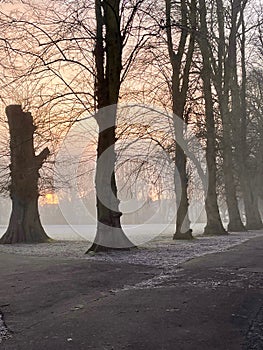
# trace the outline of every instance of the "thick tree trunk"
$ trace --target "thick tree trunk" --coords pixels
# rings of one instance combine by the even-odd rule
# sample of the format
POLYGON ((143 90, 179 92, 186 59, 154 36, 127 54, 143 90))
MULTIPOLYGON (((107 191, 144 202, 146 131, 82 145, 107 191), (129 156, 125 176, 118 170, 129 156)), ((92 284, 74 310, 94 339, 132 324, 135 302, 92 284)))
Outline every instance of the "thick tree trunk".
POLYGON ((190 222, 188 213, 189 205, 188 195, 187 191, 188 187, 188 179, 186 167, 186 163, 187 161, 186 156, 183 150, 177 142, 176 147, 176 166, 179 177, 175 176, 175 186, 177 205, 176 227, 176 231, 172 239, 179 240, 185 240, 193 238, 192 231, 190 227, 190 222))
POLYGON ((0 243, 6 244, 17 243, 40 243, 49 241, 49 237, 46 234, 41 224, 38 209, 38 200, 39 194, 38 187, 39 171, 44 161, 50 153, 46 147, 37 157, 35 154, 33 142, 33 135, 36 128, 33 124, 32 114, 23 112, 20 105, 11 105, 6 108, 6 111, 10 132, 11 164, 10 166, 11 172, 10 196, 12 201, 12 210, 8 229, 1 239, 0 243))
MULTIPOLYGON (((223 136, 223 169, 225 184, 226 201, 227 203, 229 218, 228 231, 245 231, 244 225, 242 222, 238 206, 236 186, 234 175, 233 152, 233 143, 232 136, 233 132, 231 122, 231 113, 229 109, 229 99, 231 75, 230 62, 232 53, 230 46, 226 49, 225 26, 225 20, 223 10, 223 0, 217 0, 217 9, 218 31, 218 60, 217 73, 214 77, 214 84, 217 91, 219 105, 222 122, 223 136)), ((236 35, 235 28, 231 28, 229 41, 236 40, 236 35)), ((232 13, 232 17, 236 15, 236 13, 232 13)))
POLYGON ((95 251, 93 252, 115 250, 128 250, 134 246, 132 242, 128 239, 122 229, 120 219, 122 214, 119 210, 119 201, 117 197, 117 190, 115 174, 115 168, 116 156, 114 148, 115 142, 115 126, 116 114, 116 106, 112 106, 109 108, 103 109, 98 112, 97 117, 99 128, 99 133, 97 155, 96 176, 95 180, 97 204, 97 230, 95 239, 92 246, 88 251, 95 251))
MULTIPOLYGON (((175 183, 175 189, 177 210, 176 221, 176 228, 175 233, 173 237, 174 240, 186 240, 193 239, 192 233, 192 229, 190 227, 189 210, 188 187, 187 161, 187 157, 183 148, 187 146, 185 145, 184 132, 184 126, 185 126, 183 118, 184 113, 185 99, 182 100, 177 88, 176 87, 177 84, 174 84, 174 89, 175 89, 173 101, 174 123, 174 127, 176 143, 175 156, 175 160, 176 170, 174 175, 175 183), (175 96, 180 96, 177 100, 175 96)), ((176 78, 177 81, 177 75, 176 78)))
POLYGON ((117 197, 117 190, 115 172, 115 164, 116 158, 115 149, 116 135, 115 131, 116 127, 116 116, 120 85, 120 78, 122 66, 122 42, 120 30, 120 17, 119 13, 120 1, 112 0, 104 1, 96 0, 96 11, 97 29, 95 55, 97 74, 96 91, 98 110, 96 118, 99 127, 99 131, 97 155, 96 178, 97 218, 97 230, 95 239, 91 247, 88 252, 93 251, 95 252, 113 250, 128 250, 134 246, 126 236, 122 229, 120 219, 122 214, 119 209, 119 201, 117 197))
POLYGON ((212 235, 218 235, 227 234, 227 233, 223 226, 218 207, 216 186, 217 182, 216 171, 217 171, 216 164, 216 147, 215 138, 216 140, 215 124, 213 108, 213 100, 211 84, 211 67, 209 57, 208 34, 208 30, 206 20, 207 10, 206 12, 205 0, 199 0, 201 29, 202 35, 198 39, 203 59, 203 69, 201 74, 203 82, 204 97, 205 101, 206 121, 207 136, 206 145, 206 156, 208 175, 208 185, 205 206, 207 218, 207 223, 203 234, 212 235))
POLYGON ((244 202, 246 221, 246 229, 249 230, 259 230, 263 228, 262 220, 261 217, 258 206, 258 200, 257 196, 253 191, 252 187, 251 182, 250 180, 246 178, 246 174, 242 173, 242 184, 244 202))
MULTIPOLYGON (((212 96, 210 75, 208 69, 204 68, 203 73, 204 91, 205 99, 206 119, 207 137, 206 152, 206 156, 208 175, 208 186, 206 198, 205 203, 206 212, 207 216, 207 224, 204 230, 204 233, 210 235, 218 235, 227 234, 227 233, 223 226, 218 207, 216 185, 217 181, 216 176, 216 163, 215 126, 213 108, 213 101, 212 96)), ((203 60, 206 60, 205 56, 203 60)))
POLYGON ((259 199, 260 187, 258 179, 258 175, 262 178, 262 170, 257 171, 260 164, 260 160, 262 157, 262 155, 258 155, 258 157, 245 160, 246 168, 243 169, 244 172, 242 178, 244 178, 247 182, 244 193, 244 201, 246 220, 246 228, 249 230, 258 230, 263 228, 261 216, 259 209, 259 199))
POLYGON ((245 227, 241 219, 241 218, 238 206, 237 194, 235 181, 234 176, 234 169, 232 149, 231 130, 231 125, 229 113, 228 108, 228 103, 225 96, 221 96, 220 107, 223 125, 223 169, 225 184, 226 201, 228 209, 229 218, 228 231, 235 232, 246 231, 245 227))
POLYGON ((215 123, 210 118, 206 112, 206 116, 207 120, 206 122, 207 128, 207 137, 206 156, 208 175, 208 184, 207 193, 205 201, 205 206, 207 217, 207 223, 204 230, 204 234, 209 235, 223 235, 227 234, 226 230, 224 229, 220 215, 217 201, 216 180, 216 168, 215 145, 215 141, 214 139, 215 135, 212 124, 215 123))
POLYGON ((187 93, 189 85, 189 77, 194 49, 195 41, 196 19, 196 0, 191 0, 190 4, 183 0, 181 1, 180 5, 182 28, 177 51, 176 53, 174 50, 172 31, 172 19, 171 14, 172 0, 166 0, 166 26, 168 50, 173 72, 172 73, 172 91, 174 122, 174 128, 176 139, 175 164, 177 172, 174 176, 175 182, 175 189, 177 205, 176 230, 173 239, 193 239, 188 212, 189 207, 188 192, 187 194, 188 185, 188 179, 186 166, 187 164, 187 158, 184 150, 182 146, 184 142, 184 111, 187 99, 187 93), (190 36, 188 29, 189 25, 192 29, 190 36), (186 55, 186 61, 183 62, 183 55, 186 55), (189 43, 187 41, 189 34, 189 43))
POLYGON ((244 41, 245 37, 243 32, 243 38, 242 42, 243 46, 242 51, 243 51, 242 58, 243 62, 242 67, 242 77, 243 85, 241 90, 238 83, 237 62, 237 49, 238 21, 238 14, 239 12, 242 19, 243 11, 240 1, 233 1, 232 9, 230 38, 229 39, 227 69, 229 90, 231 94, 231 106, 232 104, 231 112, 228 113, 228 118, 230 118, 233 140, 233 144, 235 147, 235 158, 237 162, 238 173, 238 177, 240 181, 241 189, 243 195, 246 217, 246 228, 249 229, 249 227, 252 229, 260 228, 260 217, 257 217, 255 208, 253 208, 253 200, 249 180, 246 173, 246 160, 247 156, 246 143, 246 103, 245 99, 246 83, 246 71, 244 66, 245 52, 244 41))
POLYGON ((233 54, 231 67, 232 75, 231 84, 232 100, 233 122, 233 127, 237 131, 233 134, 237 137, 234 138, 236 147, 236 158, 241 189, 243 196, 246 220, 246 229, 251 230, 255 230, 262 229, 263 226, 260 214, 258 208, 257 200, 255 198, 251 180, 253 177, 249 170, 248 161, 247 134, 247 114, 246 91, 246 86, 247 84, 246 73, 245 44, 246 36, 243 10, 242 13, 242 26, 241 49, 242 75, 242 84, 240 89, 238 82, 236 42, 229 43, 233 46, 232 53, 233 54), (240 128, 236 128, 239 124, 240 128))
POLYGON ((240 118, 246 119, 246 110, 242 110, 240 103, 239 88, 236 81, 236 86, 232 88, 233 117, 233 121, 236 122, 235 125, 239 124, 240 128, 236 130, 236 137, 234 138, 236 151, 235 155, 237 164, 238 174, 240 185, 244 203, 245 214, 246 220, 246 230, 258 230, 263 228, 261 217, 258 208, 257 201, 254 197, 254 192, 252 186, 252 179, 254 174, 250 174, 250 171, 248 163, 248 153, 246 145, 246 133, 244 124, 240 118))

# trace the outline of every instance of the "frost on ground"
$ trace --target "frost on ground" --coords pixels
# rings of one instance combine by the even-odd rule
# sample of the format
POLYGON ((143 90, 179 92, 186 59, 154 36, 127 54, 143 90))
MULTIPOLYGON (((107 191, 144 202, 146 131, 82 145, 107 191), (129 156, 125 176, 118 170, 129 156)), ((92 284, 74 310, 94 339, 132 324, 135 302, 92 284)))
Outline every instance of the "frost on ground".
POLYGON ((6 326, 3 319, 3 315, 0 311, 0 345, 2 341, 2 340, 7 339, 11 337, 11 335, 6 326))
POLYGON ((164 281, 168 281, 173 278, 176 272, 176 266, 190 259, 208 254, 225 251, 231 247, 238 245, 252 238, 263 235, 263 231, 249 231, 251 232, 234 233, 224 236, 197 236, 193 241, 173 241, 170 235, 162 235, 138 248, 128 252, 121 252, 99 253, 94 256, 84 255, 91 243, 87 241, 59 241, 45 244, 28 244, 0 245, 0 252, 34 256, 49 257, 72 259, 87 259, 93 261, 101 261, 115 263, 120 263, 137 264, 155 267, 160 269, 160 273, 149 280, 144 281, 134 286, 127 286, 123 289, 140 288, 154 288, 162 285, 164 281))
POLYGON ((231 247, 242 243, 250 239, 263 234, 263 231, 249 231, 251 232, 234 233, 224 236, 197 236, 193 241, 173 241, 171 236, 162 235, 138 248, 131 251, 103 253, 99 253, 94 256, 84 255, 91 243, 87 241, 57 241, 52 243, 0 245, 0 253, 9 253, 34 256, 79 259, 89 259, 95 261, 101 261, 119 263, 139 264, 156 267, 164 270, 169 270, 179 264, 193 258, 207 254, 224 251, 231 247))

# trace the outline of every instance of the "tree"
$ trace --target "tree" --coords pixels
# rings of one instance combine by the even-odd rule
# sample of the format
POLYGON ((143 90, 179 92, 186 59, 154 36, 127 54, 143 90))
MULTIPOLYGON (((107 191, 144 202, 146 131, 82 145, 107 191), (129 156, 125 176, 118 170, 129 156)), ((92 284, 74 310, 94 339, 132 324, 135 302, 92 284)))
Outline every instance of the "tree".
POLYGON ((229 45, 227 42, 226 37, 225 8, 222 0, 216 0, 215 8, 211 9, 213 17, 215 14, 218 22, 216 27, 213 20, 210 24, 211 34, 208 33, 209 51, 209 59, 212 73, 212 80, 217 94, 218 102, 222 124, 222 132, 223 168, 225 188, 226 199, 229 217, 228 231, 244 231, 245 228, 242 222, 238 206, 237 195, 237 191, 234 173, 234 161, 232 131, 233 133, 230 106, 230 96, 231 88, 230 86, 231 78, 232 47, 230 43, 237 40, 236 24, 239 13, 239 11, 234 3, 230 4, 231 21, 232 25, 229 34, 229 45))
POLYGON ((120 87, 133 63, 136 53, 147 37, 140 21, 134 32, 130 44, 129 37, 133 30, 133 23, 138 10, 144 1, 138 0, 130 3, 117 1, 95 1, 95 21, 93 20, 94 6, 92 1, 78 2, 66 2, 58 0, 54 2, 48 2, 48 7, 28 1, 23 2, 21 8, 25 7, 29 12, 9 15, 4 14, 3 21, 9 37, 3 42, 9 44, 3 48, 20 60, 26 58, 26 69, 21 70, 17 69, 14 81, 20 80, 24 77, 30 77, 36 81, 46 82, 47 89, 41 96, 41 104, 60 111, 58 104, 63 102, 63 109, 70 108, 69 118, 62 121, 72 125, 75 121, 79 121, 84 113, 90 113, 94 114, 99 127, 98 146, 98 157, 96 177, 98 226, 96 239, 90 250, 107 250, 111 248, 121 249, 131 247, 132 243, 128 240, 122 231, 120 221, 121 213, 118 207, 117 190, 114 165, 116 156, 115 151, 116 106, 120 91, 120 87), (123 49, 127 45, 130 56, 122 63, 123 49), (103 165, 102 158, 106 151, 108 157, 103 165), (137 35, 136 31, 144 33, 137 35), (9 28, 16 28, 15 32, 9 28))
POLYGON ((120 1, 112 0, 104 1, 96 0, 95 6, 96 12, 97 29, 96 36, 96 43, 94 52, 95 56, 97 73, 96 80, 96 92, 98 112, 97 111, 96 118, 99 128, 98 147, 96 173, 96 177, 95 181, 96 185, 97 211, 97 231, 94 243, 88 251, 106 251, 112 249, 128 249, 134 246, 125 235, 121 227, 120 219, 122 214, 119 209, 119 201, 117 197, 117 188, 115 174, 115 169, 116 155, 115 151, 116 133, 116 121, 117 105, 119 96, 122 64, 122 39, 120 29, 120 1))
POLYGON ((261 229, 263 226, 258 207, 257 198, 254 193, 252 180, 252 178, 247 170, 249 167, 249 155, 247 135, 248 114, 247 101, 247 69, 246 50, 247 30, 244 15, 245 8, 240 7, 241 33, 240 38, 241 72, 241 82, 238 81, 238 61, 236 44, 232 42, 233 48, 233 58, 234 62, 231 66, 232 74, 233 78, 231 80, 232 102, 232 111, 235 124, 240 124, 240 128, 236 129, 240 132, 235 133, 236 137, 235 138, 237 166, 239 171, 238 171, 241 187, 241 191, 243 196, 246 220, 246 229, 253 230, 261 229))
POLYGON ((247 112, 247 141, 248 155, 247 162, 248 176, 250 177, 252 194, 253 194, 254 205, 259 209, 259 199, 263 199, 263 190, 262 192, 263 185, 262 181, 263 163, 263 127, 262 129, 263 121, 263 110, 262 106, 263 88, 263 72, 261 68, 255 68, 251 71, 250 71, 247 77, 247 88, 246 92, 247 112))
POLYGON ((39 192, 38 187, 39 171, 49 154, 49 149, 45 148, 39 155, 35 155, 33 139, 36 128, 33 123, 32 115, 28 112, 23 112, 21 106, 17 105, 9 105, 6 110, 10 132, 11 163, 10 167, 11 173, 10 196, 12 201, 12 210, 9 225, 6 232, 1 239, 0 243, 8 244, 13 243, 40 243, 49 241, 49 237, 46 234, 41 224, 38 209, 38 204, 39 192))
POLYGON ((187 1, 182 0, 180 3, 180 26, 181 32, 177 52, 175 51, 172 33, 172 27, 173 23, 171 14, 172 6, 171 0, 166 0, 166 22, 167 42, 170 60, 172 67, 172 96, 174 119, 174 129, 176 138, 175 161, 179 176, 175 172, 175 185, 177 205, 176 231, 174 235, 174 239, 192 239, 192 231, 190 228, 190 222, 188 214, 189 203, 187 190, 188 186, 188 177, 186 167, 187 157, 182 147, 184 129, 183 125, 185 109, 189 84, 189 77, 192 61, 195 45, 196 13, 196 1, 192 0, 188 8, 187 1), (189 44, 186 43, 189 38, 189 44))
POLYGON ((201 75, 203 82, 203 89, 205 104, 206 130, 206 155, 208 175, 208 186, 205 204, 207 219, 207 223, 203 233, 208 234, 225 234, 227 233, 224 228, 220 216, 217 199, 217 178, 216 173, 217 169, 216 164, 216 137, 214 109, 214 105, 212 91, 212 80, 211 76, 212 74, 209 56, 210 53, 208 40, 207 15, 205 0, 199 0, 200 26, 199 34, 197 38, 201 52, 203 61, 203 65, 201 75))

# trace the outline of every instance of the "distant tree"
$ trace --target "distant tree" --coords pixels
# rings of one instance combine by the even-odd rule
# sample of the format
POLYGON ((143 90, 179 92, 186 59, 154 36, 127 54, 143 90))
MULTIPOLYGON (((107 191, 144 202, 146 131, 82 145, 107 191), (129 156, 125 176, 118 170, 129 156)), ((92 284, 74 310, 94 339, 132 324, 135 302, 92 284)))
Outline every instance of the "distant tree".
POLYGON ((241 7, 242 4, 238 4, 240 7, 240 17, 241 25, 240 42, 234 43, 233 40, 230 42, 233 59, 231 66, 232 79, 230 80, 231 84, 233 129, 237 131, 233 133, 236 149, 235 155, 237 162, 238 175, 240 182, 244 205, 246 220, 246 229, 251 230, 261 229, 263 226, 258 207, 257 195, 255 199, 253 188, 253 178, 248 170, 251 164, 248 143, 247 127, 248 123, 247 92, 247 33, 249 31, 245 22, 244 8, 245 4, 241 7), (238 43, 240 47, 241 65, 241 77, 239 80, 238 55, 238 43))
POLYGON ((228 231, 244 231, 245 228, 242 222, 238 206, 237 193, 237 185, 235 180, 234 167, 234 156, 233 152, 234 142, 232 136, 233 131, 232 126, 230 103, 231 89, 231 78, 232 80, 231 66, 233 58, 233 47, 232 42, 236 44, 238 34, 237 28, 240 12, 240 8, 235 1, 226 4, 221 0, 218 0, 205 3, 207 11, 212 16, 210 22, 207 17, 208 34, 209 60, 211 67, 213 85, 217 95, 218 103, 222 125, 222 145, 223 165, 224 181, 227 207, 228 207, 229 220, 228 231), (229 31, 227 25, 228 20, 231 23, 229 31), (230 18, 226 17, 226 14, 229 14, 230 18), (228 6, 228 12, 226 8, 228 6))
POLYGON ((263 109, 262 105, 263 89, 263 72, 261 68, 255 68, 247 75, 247 89, 246 93, 247 111, 247 146, 249 155, 247 159, 247 170, 251 183, 251 189, 253 196, 254 204, 258 209, 259 203, 259 199, 263 200, 263 183, 262 179, 263 167, 263 109))

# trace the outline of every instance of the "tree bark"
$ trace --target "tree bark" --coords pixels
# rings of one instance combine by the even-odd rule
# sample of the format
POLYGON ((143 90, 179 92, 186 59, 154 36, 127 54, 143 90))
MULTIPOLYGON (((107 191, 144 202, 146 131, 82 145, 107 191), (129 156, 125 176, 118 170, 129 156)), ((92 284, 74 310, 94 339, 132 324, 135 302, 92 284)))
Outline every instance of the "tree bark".
POLYGON ((171 0, 166 0, 166 21, 168 49, 170 60, 172 67, 172 96, 173 102, 174 128, 176 139, 175 163, 178 174, 175 173, 175 188, 177 204, 176 229, 173 239, 193 239, 192 232, 190 227, 189 212, 188 214, 189 203, 187 190, 188 188, 188 178, 186 166, 187 164, 187 158, 180 142, 184 142, 184 132, 183 127, 184 117, 184 113, 187 97, 187 92, 189 84, 189 77, 194 49, 196 24, 196 0, 192 0, 190 6, 190 11, 188 8, 188 3, 184 0, 181 1, 181 19, 182 25, 181 34, 178 46, 177 52, 174 51, 172 33, 171 8, 172 4, 171 0), (187 48, 188 28, 189 24, 191 28, 191 32, 187 48), (183 63, 183 58, 187 46, 185 65, 183 63))
POLYGON ((249 174, 248 159, 249 155, 247 145, 247 114, 246 91, 247 80, 246 77, 246 53, 245 55, 246 30, 244 20, 244 14, 242 9, 240 9, 242 20, 241 51, 242 82, 240 87, 238 83, 236 42, 231 42, 233 49, 233 63, 231 64, 232 76, 231 82, 232 96, 232 101, 233 121, 236 125, 240 125, 235 134, 236 152, 236 157, 241 188, 243 196, 246 220, 246 229, 251 230, 255 230, 262 229, 263 225, 259 211, 257 200, 254 194, 251 178, 249 174))
MULTIPOLYGON (((214 83, 217 92, 223 132, 223 170, 225 182, 225 189, 229 218, 228 230, 236 232, 241 231, 245 231, 245 228, 240 216, 238 205, 236 185, 234 176, 233 149, 231 115, 229 109, 229 98, 230 88, 231 72, 230 68, 231 50, 226 51, 225 44, 226 46, 223 7, 224 9, 222 0, 217 0, 217 15, 219 32, 218 45, 218 66, 215 68, 217 73, 213 75, 214 83)), ((231 28, 230 41, 236 39, 235 28, 231 28)))
MULTIPOLYGON (((210 83, 206 82, 206 78, 204 76, 204 91, 206 103, 206 123, 207 133, 206 156, 208 175, 208 186, 207 193, 205 201, 205 206, 207 217, 207 223, 204 230, 204 234, 211 235, 224 235, 228 232, 224 229, 220 215, 218 206, 216 185, 217 181, 216 176, 216 163, 215 130, 213 110, 212 103, 213 105, 211 89, 210 83)), ((203 74, 207 74, 205 70, 203 74)))
POLYGON ((215 141, 216 137, 215 126, 215 122, 213 108, 213 100, 211 84, 211 67, 209 59, 209 48, 207 40, 208 34, 208 30, 206 20, 206 9, 205 0, 199 0, 200 14, 200 27, 202 35, 198 39, 199 44, 203 60, 203 68, 201 74, 203 85, 205 103, 206 121, 206 131, 207 135, 206 139, 206 156, 208 175, 208 187, 205 202, 205 206, 207 217, 207 223, 203 234, 214 235, 223 235, 227 233, 223 226, 219 211, 217 199, 217 194, 216 159, 216 145, 215 141))
POLYGON ((95 180, 96 184, 97 212, 97 228, 95 240, 88 252, 93 251, 95 252, 113 250, 128 250, 135 245, 128 239, 122 229, 120 219, 122 214, 119 209, 119 201, 117 195, 117 189, 115 171, 115 166, 116 156, 115 152, 116 134, 116 116, 120 85, 120 78, 122 67, 122 40, 120 30, 120 16, 119 14, 120 0, 96 0, 95 8, 96 12, 97 30, 95 52, 96 67, 97 71, 96 88, 97 105, 98 109, 96 118, 99 128, 97 155, 96 176, 95 180))
POLYGON ((38 208, 38 202, 39 192, 38 187, 39 171, 43 163, 49 154, 48 148, 45 148, 37 157, 34 150, 33 139, 34 132, 36 128, 33 123, 33 119, 30 113, 26 113, 22 111, 21 106, 17 105, 11 105, 6 108, 6 111, 10 132, 11 165, 10 166, 11 174, 10 195, 12 202, 12 210, 8 228, 0 241, 1 244, 24 243, 38 243, 47 242, 50 240, 43 228, 40 220, 38 208))
POLYGON ((228 209, 229 218, 228 231, 235 232, 246 231, 243 222, 242 222, 238 206, 237 193, 235 180, 234 175, 234 168, 232 148, 231 131, 231 126, 229 113, 228 108, 228 102, 225 95, 221 97, 220 105, 220 109, 223 125, 223 170, 225 183, 226 201, 228 209))

